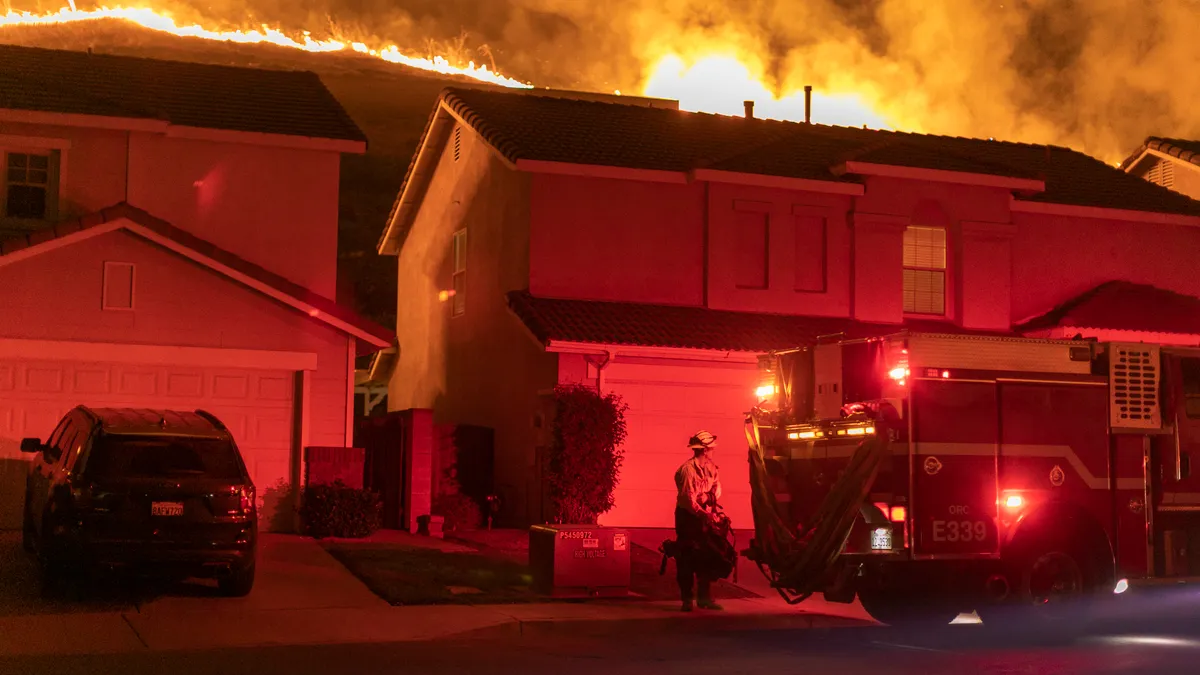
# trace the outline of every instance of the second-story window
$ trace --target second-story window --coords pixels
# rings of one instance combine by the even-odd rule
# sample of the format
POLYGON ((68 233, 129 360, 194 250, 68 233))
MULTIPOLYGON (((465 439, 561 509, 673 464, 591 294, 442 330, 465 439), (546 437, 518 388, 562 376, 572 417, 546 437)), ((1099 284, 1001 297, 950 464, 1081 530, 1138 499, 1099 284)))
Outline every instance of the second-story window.
POLYGON ((908 314, 945 315, 946 251, 946 232, 944 228, 932 227, 909 226, 904 233, 903 254, 903 311, 908 314))
POLYGON ((465 286, 467 257, 466 252, 466 241, 467 231, 463 229, 453 233, 452 254, 453 261, 452 284, 453 295, 452 300, 451 316, 461 316, 465 311, 465 286))
POLYGON ((5 170, 3 213, 4 217, 35 220, 45 220, 54 218, 56 195, 55 157, 53 153, 7 152, 4 157, 5 170))

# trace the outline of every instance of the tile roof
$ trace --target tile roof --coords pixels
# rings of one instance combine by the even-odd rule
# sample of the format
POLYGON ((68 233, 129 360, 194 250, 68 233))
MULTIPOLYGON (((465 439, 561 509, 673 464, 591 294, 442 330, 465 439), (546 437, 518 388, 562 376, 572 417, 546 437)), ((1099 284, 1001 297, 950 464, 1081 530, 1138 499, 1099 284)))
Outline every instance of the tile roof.
POLYGON ((1065 302, 1046 313, 1023 323, 1018 329, 1025 333, 1059 327, 1067 328, 1071 327, 1194 335, 1200 335, 1200 299, 1151 286, 1121 281, 1109 281, 1065 302))
POLYGON ((328 139, 366 142, 365 136, 315 73, 211 65, 0 44, 0 108, 165 121, 172 125, 328 139))
POLYGON ((524 290, 507 294, 510 307, 540 342, 559 341, 597 344, 751 352, 763 352, 816 343, 817 337, 842 333, 850 337, 864 337, 894 333, 904 329, 942 333, 965 333, 962 329, 940 322, 913 322, 902 325, 868 324, 845 318, 819 317, 749 313, 702 308, 615 302, 537 298, 524 290))
POLYGON ((1061 147, 714 115, 590 100, 540 96, 531 92, 452 87, 443 91, 442 102, 510 161, 533 160, 681 172, 701 168, 830 181, 848 180, 831 174, 831 168, 862 151, 872 161, 906 166, 1045 179, 1046 190, 1042 193, 1020 197, 1029 201, 1200 216, 1200 202, 1131 175, 1080 152, 1061 147))
POLYGON ((1189 140, 1154 137, 1148 137, 1142 149, 1152 149, 1193 164, 1200 165, 1200 140, 1189 140))
POLYGON ((145 211, 124 202, 88 215, 76 220, 60 223, 53 227, 18 236, 13 236, 0 241, 0 258, 53 241, 77 232, 104 225, 119 219, 126 219, 234 271, 295 299, 312 310, 314 316, 327 315, 381 341, 392 343, 395 339, 394 332, 358 315, 351 310, 280 276, 151 215, 145 211))

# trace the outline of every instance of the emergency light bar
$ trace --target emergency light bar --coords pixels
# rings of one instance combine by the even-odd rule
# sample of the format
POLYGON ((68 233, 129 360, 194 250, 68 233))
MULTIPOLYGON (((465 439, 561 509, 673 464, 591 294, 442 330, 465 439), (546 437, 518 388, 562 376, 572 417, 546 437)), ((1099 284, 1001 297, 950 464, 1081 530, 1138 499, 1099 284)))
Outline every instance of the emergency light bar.
POLYGON ((864 425, 848 426, 842 425, 827 430, 823 429, 815 429, 799 431, 790 431, 787 435, 788 440, 812 440, 830 437, 860 437, 874 435, 877 429, 872 425, 864 425))

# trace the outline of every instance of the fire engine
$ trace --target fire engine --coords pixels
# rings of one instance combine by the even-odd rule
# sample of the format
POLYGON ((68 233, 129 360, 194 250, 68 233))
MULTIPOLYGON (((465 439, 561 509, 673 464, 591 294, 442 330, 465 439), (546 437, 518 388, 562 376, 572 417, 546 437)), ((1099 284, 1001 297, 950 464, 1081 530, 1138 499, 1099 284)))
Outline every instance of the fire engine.
POLYGON ((1123 592, 1134 582, 1200 575, 1200 476, 1193 475, 1189 457, 1200 448, 1200 349, 1153 344, 903 332, 865 339, 827 338, 810 347, 760 355, 760 402, 747 418, 755 534, 747 552, 790 603, 820 592, 830 601, 852 602, 856 595, 869 613, 884 623, 949 622, 962 612, 977 611, 985 624, 1011 618, 1058 617, 1097 598, 1123 592))

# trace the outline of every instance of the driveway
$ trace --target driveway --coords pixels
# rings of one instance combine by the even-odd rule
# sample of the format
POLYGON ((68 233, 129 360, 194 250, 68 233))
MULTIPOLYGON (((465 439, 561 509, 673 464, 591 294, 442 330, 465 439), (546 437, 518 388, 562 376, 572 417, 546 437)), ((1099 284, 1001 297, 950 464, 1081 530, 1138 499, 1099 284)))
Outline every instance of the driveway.
POLYGON ((165 586, 134 583, 106 582, 69 597, 49 599, 42 597, 37 571, 32 561, 20 547, 20 532, 0 531, 0 617, 31 615, 108 612, 134 612, 148 617, 163 613, 192 612, 221 613, 266 610, 354 608, 372 608, 387 606, 313 540, 291 535, 263 534, 261 540, 256 584, 252 593, 246 598, 226 598, 219 596, 214 583, 199 581, 165 586))

